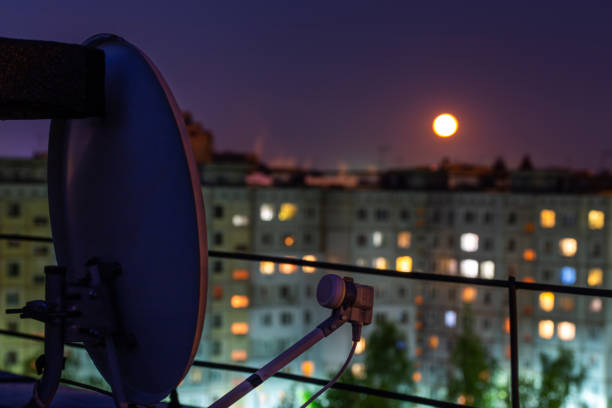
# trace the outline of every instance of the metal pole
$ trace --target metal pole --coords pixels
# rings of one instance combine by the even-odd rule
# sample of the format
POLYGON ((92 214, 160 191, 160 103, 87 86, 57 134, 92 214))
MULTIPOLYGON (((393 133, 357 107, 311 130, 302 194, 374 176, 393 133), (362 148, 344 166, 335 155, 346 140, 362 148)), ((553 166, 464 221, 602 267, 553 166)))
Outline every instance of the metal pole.
POLYGON ((517 337, 518 337, 516 291, 515 280, 515 276, 509 276, 509 283, 508 291, 509 295, 509 310, 510 332, 510 348, 511 370, 511 402, 513 408, 519 408, 519 389, 518 354, 518 346, 517 337))

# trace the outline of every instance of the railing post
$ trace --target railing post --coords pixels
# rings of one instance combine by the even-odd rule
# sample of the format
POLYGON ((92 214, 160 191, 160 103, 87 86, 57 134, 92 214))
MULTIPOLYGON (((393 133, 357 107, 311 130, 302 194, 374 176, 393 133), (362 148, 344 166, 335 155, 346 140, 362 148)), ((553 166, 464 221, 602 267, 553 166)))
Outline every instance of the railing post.
POLYGON ((519 408, 519 380, 518 357, 518 344, 517 339, 518 335, 516 291, 515 278, 514 276, 510 276, 508 289, 509 297, 509 310, 510 332, 510 349, 511 371, 511 402, 512 408, 519 408))

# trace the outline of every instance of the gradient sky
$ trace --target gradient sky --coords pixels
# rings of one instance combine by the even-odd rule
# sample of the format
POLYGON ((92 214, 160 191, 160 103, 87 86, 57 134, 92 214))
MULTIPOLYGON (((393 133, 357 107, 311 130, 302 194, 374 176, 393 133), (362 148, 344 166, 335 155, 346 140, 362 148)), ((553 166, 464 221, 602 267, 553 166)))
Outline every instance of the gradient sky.
MULTIPOLYGON (((217 150, 258 151, 267 162, 283 162, 325 168, 347 165, 360 168, 382 164, 388 167, 438 163, 443 156, 462 161, 489 163, 502 154, 510 165, 516 165, 522 155, 529 152, 536 166, 554 165, 598 169, 604 164, 612 168, 612 8, 592 2, 485 2, 443 1, 417 2, 403 1, 267 1, 261 2, 149 1, 137 2, 65 0, 58 2, 20 0, 3 3, 0 15, 0 36, 79 43, 96 32, 110 32, 123 36, 146 52, 165 76, 179 104, 214 132, 217 150), (431 123, 436 114, 449 111, 460 119, 460 130, 455 137, 445 141, 432 136, 431 123)), ((0 122, 0 155, 27 155, 46 146, 48 121, 0 122)))

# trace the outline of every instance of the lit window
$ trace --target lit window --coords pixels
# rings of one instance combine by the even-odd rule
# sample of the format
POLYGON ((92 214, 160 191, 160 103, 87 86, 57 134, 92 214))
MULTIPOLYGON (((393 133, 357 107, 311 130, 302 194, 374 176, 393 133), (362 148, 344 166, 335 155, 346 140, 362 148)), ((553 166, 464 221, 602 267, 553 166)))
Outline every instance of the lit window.
POLYGON ((479 238, 477 234, 471 233, 465 233, 461 235, 460 240, 460 245, 462 250, 466 252, 474 252, 478 250, 478 244, 479 238))
POLYGON ((294 273, 297 269, 297 266, 292 264, 280 264, 279 267, 279 272, 286 275, 294 273))
POLYGON ((383 257, 377 257, 376 259, 375 257, 373 264, 376 269, 387 269, 387 260, 383 257))
POLYGON ((439 345, 439 337, 434 335, 432 336, 430 336, 428 340, 428 344, 431 349, 437 349, 439 345))
POLYGON ((411 244, 411 233, 407 231, 403 231, 398 233, 397 238, 397 246, 400 248, 410 248, 411 244))
POLYGON ((315 365, 313 361, 307 360, 308 361, 303 361, 300 366, 302 374, 307 377, 311 377, 313 374, 315 369, 315 365))
POLYGON ((539 296, 539 304, 541 309, 547 312, 551 312, 554 308, 555 302, 555 295, 551 292, 542 292, 539 296))
POLYGON ((480 266, 481 270, 481 277, 487 279, 493 279, 495 275, 495 264, 494 262, 489 260, 490 261, 486 261, 482 262, 480 266))
POLYGON ((213 299, 217 300, 221 300, 223 296, 223 287, 219 286, 214 286, 213 289, 213 299))
POLYGON ((574 339, 576 332, 576 328, 575 324, 570 322, 565 321, 563 322, 559 322, 557 326, 557 330, 559 339, 566 341, 570 341, 574 339))
POLYGON ((412 272, 412 268, 413 262, 412 258, 409 256, 404 256, 396 258, 396 270, 403 272, 412 272))
POLYGON ((353 363, 351 367, 351 372, 355 378, 359 379, 363 379, 366 377, 365 366, 363 363, 353 363))
POLYGON ((420 306, 421 305, 423 304, 424 300, 423 296, 421 295, 417 295, 414 299, 415 304, 420 306))
POLYGON ((588 222, 589 228, 594 230, 603 228, 605 223, 605 215, 603 211, 595 210, 590 210, 588 214, 588 222))
POLYGON ((504 332, 506 333, 510 333, 511 325, 510 326, 510 321, 509 317, 506 317, 504 321, 504 332))
POLYGON ((477 261, 472 259, 465 259, 460 262, 460 269, 461 275, 462 275, 469 278, 476 278, 478 275, 478 271, 479 265, 477 261))
POLYGON ((591 312, 597 313, 601 311, 602 309, 603 303, 601 298, 593 298, 590 303, 589 308, 591 312))
POLYGON ((355 353, 356 354, 358 355, 363 353, 365 351, 366 347, 366 339, 363 337, 361 337, 356 346, 355 353))
POLYGON ((274 273, 275 269, 275 265, 273 262, 267 261, 264 261, 260 262, 260 273, 264 275, 271 275, 274 273))
POLYGON ((523 253, 523 259, 526 261, 534 261, 536 258, 536 252, 532 249, 525 249, 523 253))
POLYGON ((297 207, 295 204, 291 203, 282 203, 279 211, 278 218, 281 221, 286 221, 290 220, 294 218, 297 212, 297 207))
MULTIPOLYGON (((314 273, 316 269, 315 267, 309 266, 302 266, 302 271, 306 273, 314 273)), ((302 259, 306 261, 314 262, 318 259, 313 255, 304 255, 302 259)))
POLYGON ((464 287, 462 294, 462 298, 463 302, 467 303, 471 303, 476 299, 477 293, 476 289, 472 287, 466 287, 465 289, 464 287))
POLYGON ((247 351, 243 349, 239 349, 235 350, 232 350, 231 355, 231 359, 238 362, 241 361, 245 361, 247 358, 247 351))
POLYGON ((415 371, 412 375, 413 382, 416 383, 420 382, 422 379, 422 375, 419 371, 415 371))
POLYGON ((561 270, 561 281, 563 284, 570 285, 575 283, 576 281, 576 269, 573 267, 568 266, 564 266, 561 270))
POLYGON ((372 242, 373 246, 377 248, 382 246, 383 244, 383 236, 382 232, 378 231, 374 231, 372 235, 372 242))
POLYGON ((195 384, 199 384, 202 382, 203 378, 203 374, 201 369, 196 368, 192 368, 190 371, 189 378, 190 383, 195 384))
POLYGON ((602 285, 603 281, 603 270, 600 268, 590 268, 588 274, 587 282, 589 286, 598 286, 602 285))
POLYGON ((450 310, 445 312, 445 324, 447 327, 451 327, 451 328, 456 326, 457 315, 455 311, 450 310))
POLYGON ((289 235, 288 235, 283 238, 283 244, 288 247, 290 247, 294 245, 295 243, 295 239, 293 236, 289 235))
POLYGON ((246 335, 249 331, 249 324, 245 322, 233 322, 231 326, 231 333, 235 335, 246 335))
POLYGON ((271 204, 262 204, 260 208, 260 219, 263 221, 272 221, 274 218, 274 206, 271 204))
POLYGON ((362 266, 364 267, 368 265, 367 260, 364 258, 360 257, 356 259, 355 264, 358 266, 362 266))
POLYGON ((232 216, 232 225, 236 227, 240 227, 249 225, 248 217, 244 215, 236 214, 232 216))
POLYGON ((572 257, 576 255, 577 249, 577 243, 576 239, 572 238, 564 238, 559 241, 559 246, 561 254, 566 257, 572 257))
POLYGON ((533 233, 535 231, 535 227, 534 223, 530 222, 527 222, 524 228, 525 232, 529 233, 533 233))
POLYGON ((554 210, 547 209, 543 209, 540 213, 540 224, 542 228, 552 228, 555 226, 556 222, 556 215, 554 210))
POLYGON ((245 308, 249 306, 249 299, 247 296, 241 295, 233 295, 230 302, 232 307, 237 309, 240 308, 245 308))
POLYGON ((539 336, 544 339, 551 339, 554 335, 555 326, 553 321, 551 320, 541 320, 540 322, 539 320, 538 328, 539 336))
POLYGON ((248 270, 244 269, 236 269, 238 270, 234 270, 232 275, 233 279, 233 280, 237 280, 239 281, 244 280, 248 280, 250 275, 248 270))
POLYGON ((446 258, 441 260, 441 268, 442 272, 451 275, 456 275, 457 273, 457 263, 456 259, 450 258, 446 258))

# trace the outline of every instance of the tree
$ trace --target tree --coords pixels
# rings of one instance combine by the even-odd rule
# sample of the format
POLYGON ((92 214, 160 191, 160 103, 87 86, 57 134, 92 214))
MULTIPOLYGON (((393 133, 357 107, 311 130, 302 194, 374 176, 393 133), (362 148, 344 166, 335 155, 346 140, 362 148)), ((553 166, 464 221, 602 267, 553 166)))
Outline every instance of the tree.
POLYGON ((451 354, 449 376, 447 384, 447 397, 452 401, 458 401, 472 406, 485 407, 493 405, 496 398, 495 393, 496 389, 493 380, 497 367, 495 360, 491 357, 479 337, 474 331, 474 319, 470 306, 466 305, 462 314, 462 331, 451 354))
POLYGON ((545 353, 540 353, 541 376, 539 381, 526 377, 522 377, 520 381, 520 394, 521 406, 527 408, 559 408, 565 403, 572 392, 578 393, 586 375, 585 368, 582 366, 576 367, 576 363, 574 353, 571 349, 559 346, 557 354, 554 358, 545 353))
MULTIPOLYGON (((349 369, 339 380, 342 382, 358 384, 391 391, 404 392, 409 392, 413 386, 412 376, 413 366, 408 357, 407 343, 405 335, 392 322, 380 321, 376 323, 375 328, 367 340, 367 345, 365 353, 365 378, 357 379, 349 369)), ((394 408, 402 406, 401 402, 393 400, 344 391, 332 389, 325 394, 328 408, 340 407, 363 408, 394 408)))

